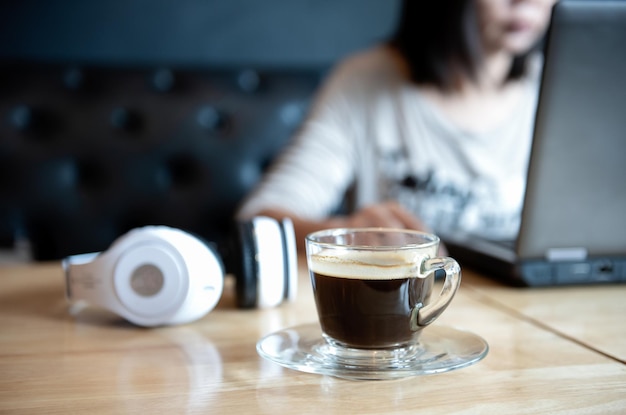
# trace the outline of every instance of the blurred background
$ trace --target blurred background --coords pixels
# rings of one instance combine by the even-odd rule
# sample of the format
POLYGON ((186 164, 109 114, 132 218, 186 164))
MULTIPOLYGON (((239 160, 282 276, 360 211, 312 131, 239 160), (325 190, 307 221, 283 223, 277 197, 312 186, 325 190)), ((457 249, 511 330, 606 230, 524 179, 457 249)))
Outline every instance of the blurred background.
POLYGON ((227 240, 235 207, 260 178, 264 170, 297 129, 318 86, 333 65, 344 56, 386 39, 395 28, 399 0, 184 0, 175 1, 133 0, 84 1, 80 0, 2 0, 0 8, 0 250, 35 260, 51 260, 78 253, 105 250, 117 236, 137 226, 160 224, 186 229, 220 245, 227 240))
POLYGON ((61 60, 85 60, 104 63, 130 63, 238 66, 242 65, 269 66, 294 66, 329 65, 347 53, 387 36, 394 27, 398 5, 398 0, 211 0, 179 0, 175 1, 125 0, 92 1, 66 0, 47 1, 39 0, 2 0, 0 17, 1 59, 19 58, 61 60))

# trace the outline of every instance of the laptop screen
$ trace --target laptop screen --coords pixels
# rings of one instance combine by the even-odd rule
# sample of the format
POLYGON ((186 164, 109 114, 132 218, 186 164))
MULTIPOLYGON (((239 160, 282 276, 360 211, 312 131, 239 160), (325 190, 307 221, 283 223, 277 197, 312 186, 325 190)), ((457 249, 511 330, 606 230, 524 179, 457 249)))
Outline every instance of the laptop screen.
POLYGON ((565 254, 612 255, 626 254, 626 48, 626 1, 561 1, 554 9, 551 28, 548 34, 546 56, 529 168, 526 195, 519 240, 519 252, 522 257, 538 258, 561 252, 565 254))

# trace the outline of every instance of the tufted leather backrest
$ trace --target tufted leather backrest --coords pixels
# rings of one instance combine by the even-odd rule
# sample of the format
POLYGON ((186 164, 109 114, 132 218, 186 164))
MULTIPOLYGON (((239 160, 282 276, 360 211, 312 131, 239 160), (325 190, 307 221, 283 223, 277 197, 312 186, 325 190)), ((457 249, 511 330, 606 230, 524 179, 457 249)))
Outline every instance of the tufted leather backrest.
MULTIPOLYGON (((226 238, 236 206, 260 178, 264 170, 297 129, 324 74, 336 59, 352 50, 361 47, 388 30, 392 13, 374 29, 368 22, 380 15, 380 1, 344 0, 334 4, 321 2, 316 10, 309 1, 292 0, 287 8, 294 14, 293 21, 280 21, 291 26, 294 37, 314 10, 318 16, 333 16, 342 9, 347 23, 351 6, 377 5, 353 31, 336 31, 332 40, 304 51, 299 47, 290 47, 286 33, 270 21, 247 40, 264 35, 259 41, 268 52, 264 59, 252 42, 246 43, 247 54, 236 54, 242 28, 255 25, 253 15, 262 19, 286 8, 282 1, 246 2, 248 8, 242 8, 242 0, 159 2, 112 0, 104 2, 25 0, 4 5, 0 19, 0 37, 14 39, 0 48, 0 245, 11 244, 16 234, 29 239, 35 260, 55 259, 77 253, 103 250, 118 236, 132 228, 149 224, 164 224, 188 230, 218 244, 226 238), (287 54, 265 47, 277 33, 287 54), (219 21, 220 10, 230 18, 228 24, 219 21), (341 32, 353 41, 341 46, 341 32), (208 45, 191 41, 201 35, 208 45), (133 36, 126 44, 120 33, 133 36), (205 29, 206 19, 214 25, 205 29)), ((310 28, 299 34, 301 38, 319 41, 324 29, 308 21, 310 28)))
POLYGON ((259 179, 263 171, 300 123, 320 76, 320 71, 223 71, 152 68, 136 69, 57 65, 10 65, 3 68, 0 75, 4 82, 1 111, 7 119, 0 129, 0 162, 6 170, 4 188, 12 187, 13 209, 19 217, 38 258, 55 258, 69 254, 103 249, 117 236, 134 227, 149 224, 164 224, 194 231, 210 240, 218 240, 227 232, 230 219, 238 202, 259 179))

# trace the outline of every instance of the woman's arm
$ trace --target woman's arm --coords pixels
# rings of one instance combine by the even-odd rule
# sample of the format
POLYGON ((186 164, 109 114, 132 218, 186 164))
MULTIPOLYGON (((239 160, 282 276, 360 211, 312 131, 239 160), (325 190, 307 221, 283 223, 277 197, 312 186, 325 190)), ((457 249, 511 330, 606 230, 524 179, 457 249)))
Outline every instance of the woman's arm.
POLYGON ((429 231, 422 222, 399 204, 396 202, 390 201, 382 203, 370 205, 349 215, 341 216, 330 216, 321 220, 311 220, 302 218, 286 210, 276 209, 267 209, 258 212, 258 215, 267 216, 280 220, 287 217, 291 219, 294 225, 299 254, 304 254, 304 243, 306 235, 317 230, 332 228, 357 227, 380 227, 414 229, 414 230, 429 231))

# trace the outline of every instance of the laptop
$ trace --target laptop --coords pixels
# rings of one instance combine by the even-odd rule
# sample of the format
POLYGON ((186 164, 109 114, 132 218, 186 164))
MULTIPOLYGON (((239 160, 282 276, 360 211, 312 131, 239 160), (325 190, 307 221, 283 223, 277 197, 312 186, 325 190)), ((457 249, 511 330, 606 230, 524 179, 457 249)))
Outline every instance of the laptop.
POLYGON ((489 241, 467 235, 441 236, 450 253, 464 267, 473 268, 515 285, 535 286, 626 282, 626 1, 580 0, 563 0, 555 5, 546 41, 546 52, 522 213, 520 230, 516 241, 489 241))

